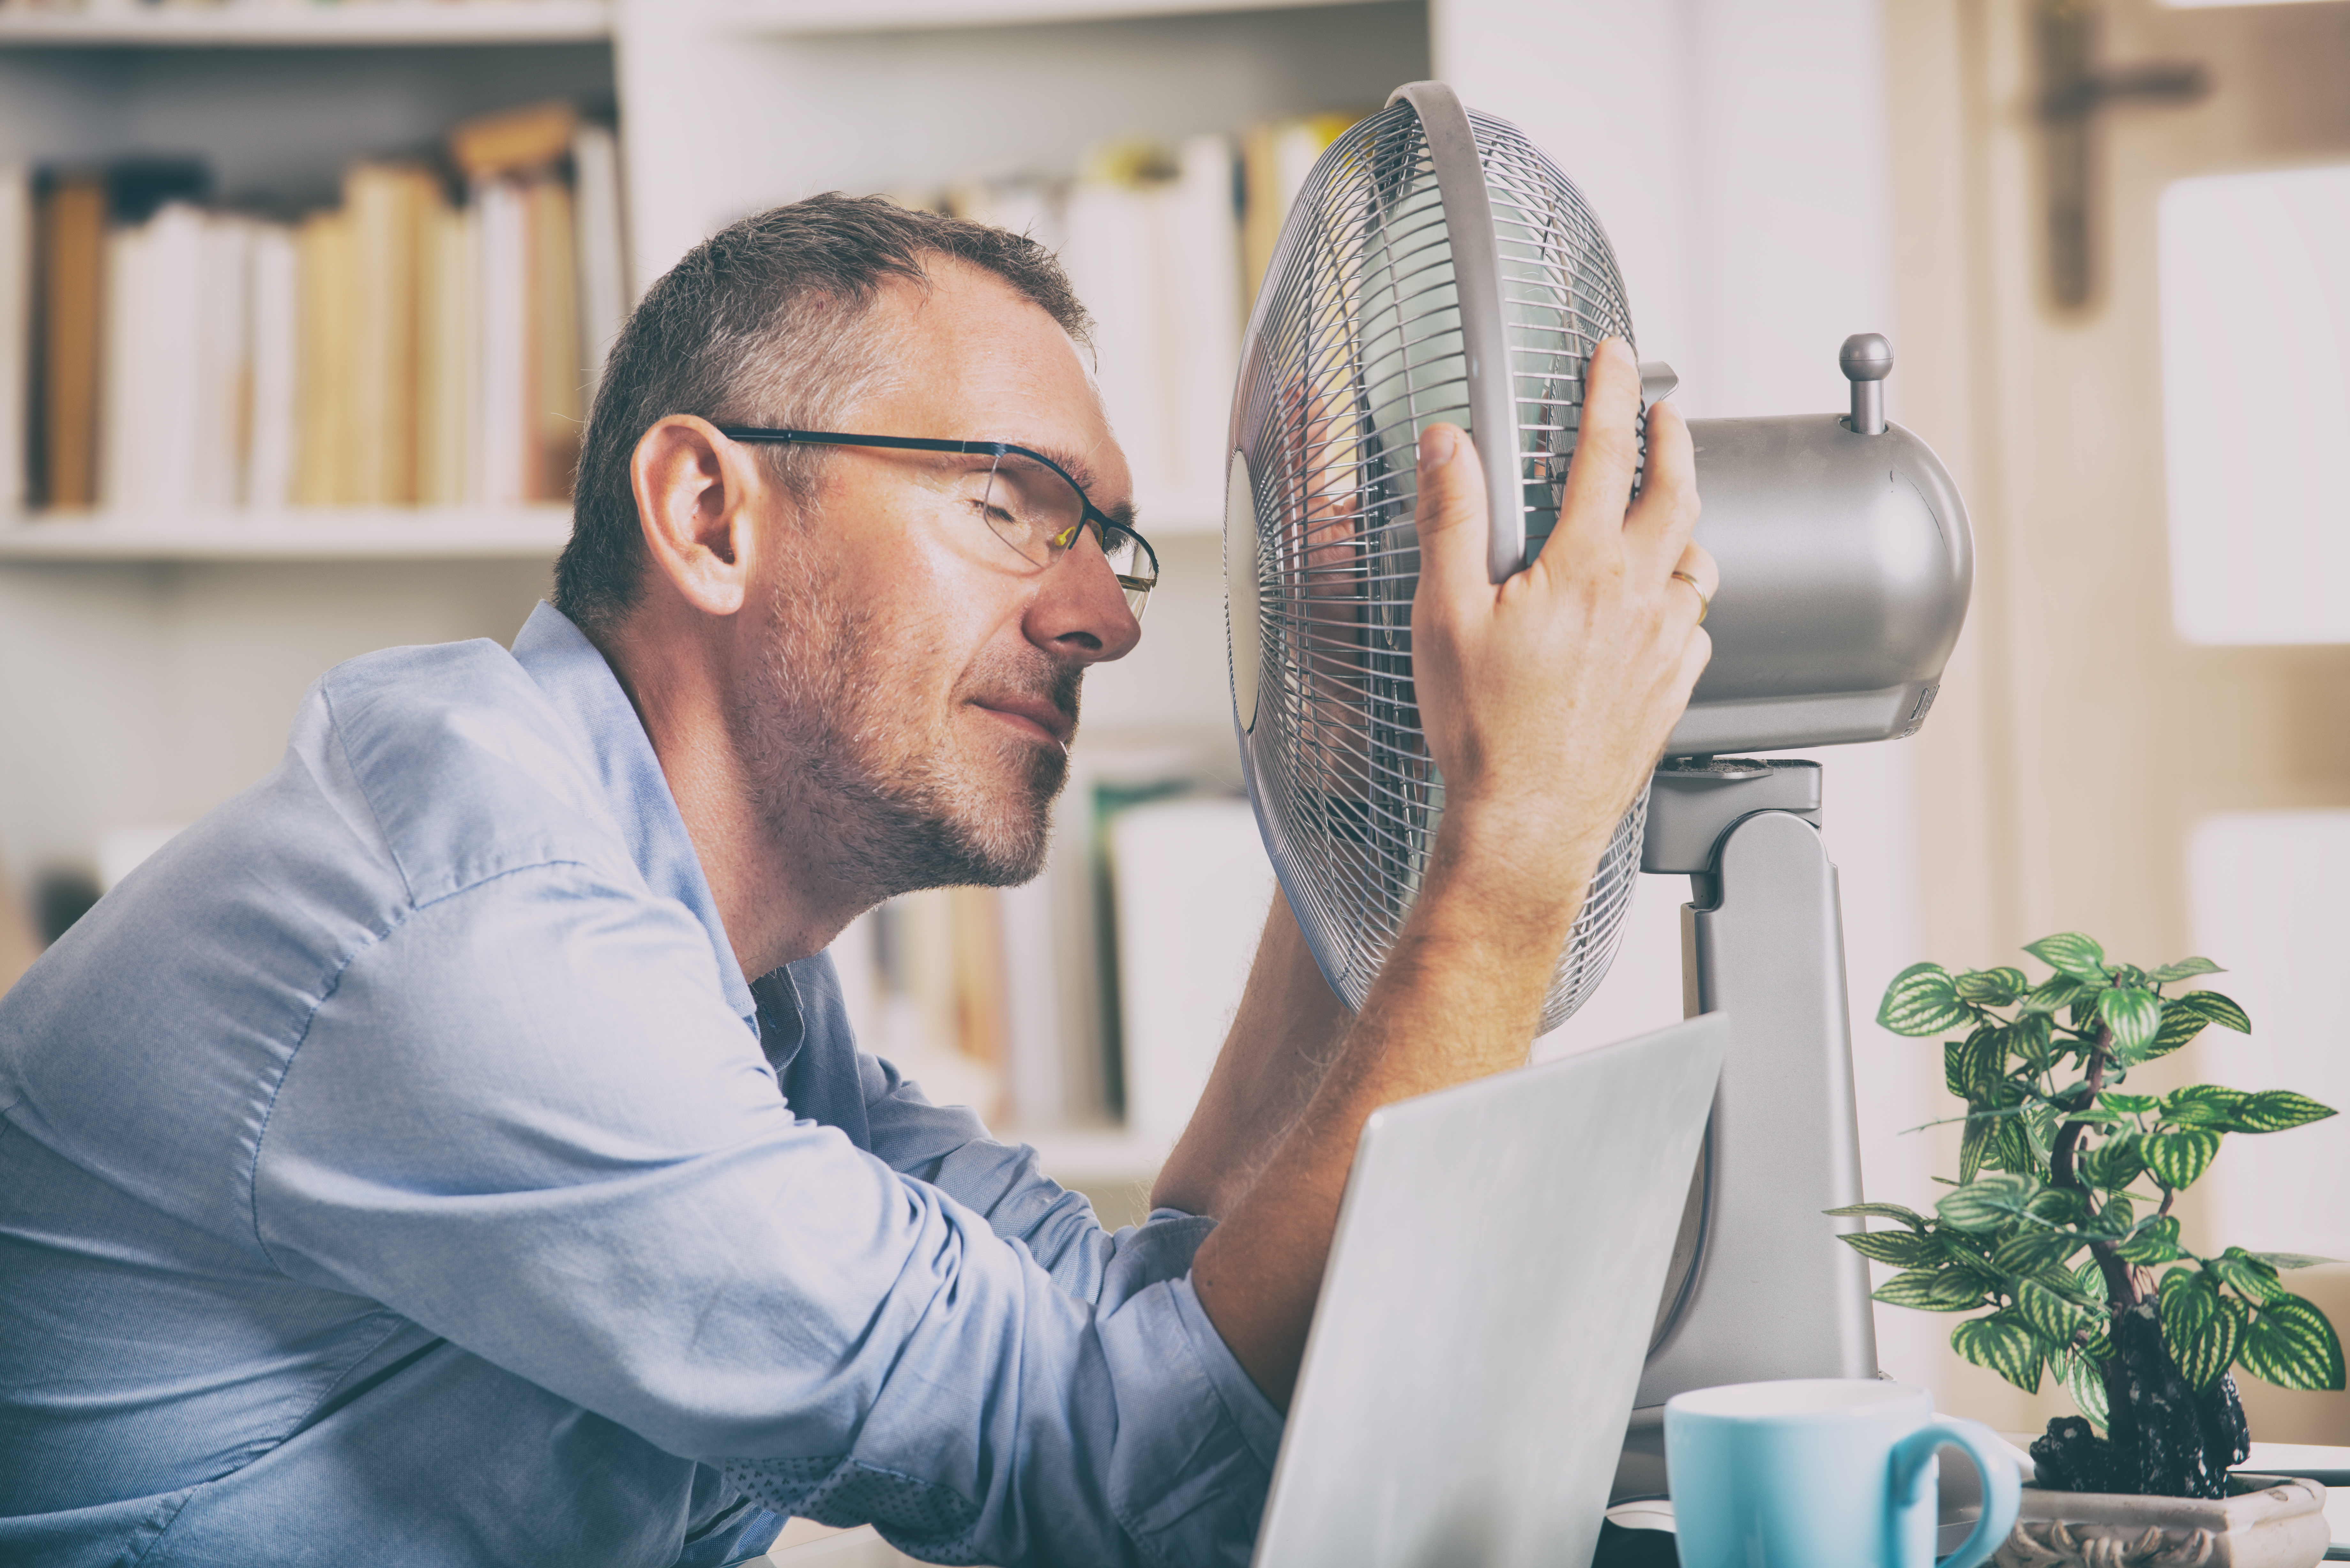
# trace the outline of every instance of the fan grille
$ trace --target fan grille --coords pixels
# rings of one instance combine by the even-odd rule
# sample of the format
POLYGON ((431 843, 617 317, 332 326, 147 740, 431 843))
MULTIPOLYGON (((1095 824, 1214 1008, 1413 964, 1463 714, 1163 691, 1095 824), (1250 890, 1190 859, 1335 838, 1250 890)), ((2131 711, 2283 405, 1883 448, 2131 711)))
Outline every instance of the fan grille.
MULTIPOLYGON (((1433 161, 1417 112, 1402 100, 1349 130, 1318 161, 1288 219, 1251 324, 1234 415, 1233 446, 1245 462, 1255 524, 1226 537, 1236 606, 1249 601, 1238 574, 1253 574, 1253 616, 1232 611, 1229 635, 1255 644, 1253 691, 1235 691, 1251 792, 1283 887, 1326 975, 1349 1006, 1359 1008, 1409 911, 1441 816, 1443 787, 1421 734, 1410 679, 1410 609, 1418 566, 1413 524, 1417 431, 1434 420, 1472 423, 1451 244, 1433 161)), ((1584 367, 1598 340, 1632 332, 1611 250, 1585 202, 1559 169, 1508 122, 1471 112, 1469 119, 1492 209, 1529 556, 1555 525, 1581 407, 1584 367)), ((1646 796, 1617 826, 1553 976, 1541 1027, 1562 1023, 1596 988, 1615 955, 1638 865, 1646 796)))

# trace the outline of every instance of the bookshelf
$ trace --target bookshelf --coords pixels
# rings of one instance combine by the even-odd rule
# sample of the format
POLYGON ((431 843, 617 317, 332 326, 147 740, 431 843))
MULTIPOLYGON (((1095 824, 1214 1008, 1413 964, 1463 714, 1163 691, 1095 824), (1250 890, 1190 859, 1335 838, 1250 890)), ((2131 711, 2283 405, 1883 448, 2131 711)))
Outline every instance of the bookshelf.
MULTIPOLYGON (((934 191, 972 171, 1033 171, 1062 178, 1107 139, 1229 133, 1281 114, 1375 107, 1396 83, 1430 74, 1430 0, 265 0, 30 9, 0 2, 0 161, 68 165, 141 151, 203 154, 223 195, 296 208, 331 201, 345 164, 430 145, 457 119, 557 96, 618 111, 630 276, 654 277, 705 234, 741 214, 819 191, 934 191)), ((559 506, 99 512, 34 518, 0 510, 0 867, 20 893, 41 868, 88 861, 100 830, 121 824, 191 820, 276 763, 293 701, 326 665, 381 645, 483 636, 507 641, 544 589, 568 523, 559 506)), ((1230 751, 1223 665, 1220 486, 1145 498, 1145 525, 1167 569, 1139 653, 1088 681, 1086 749, 1097 755, 1230 751)), ((1071 1118, 1008 1127, 1115 1221, 1133 1215, 1168 1139, 1071 1118)), ((1099 1053, 1099 996, 1082 977, 1096 950, 1083 812, 1060 829, 1080 851, 1057 863, 1042 895, 1062 967, 1077 975, 1062 999, 1064 1049, 1099 1053)))
POLYGON ((0 562, 120 562, 467 561, 498 559, 552 561, 568 537, 570 520, 567 508, 542 507, 295 508, 274 512, 232 511, 167 515, 93 513, 68 517, 0 521, 0 562))
POLYGON ((338 5, 247 2, 204 5, 98 5, 84 10, 0 9, 0 47, 45 46, 179 47, 338 47, 587 41, 608 38, 612 15, 609 0, 476 0, 462 5, 442 0, 348 0, 338 5))

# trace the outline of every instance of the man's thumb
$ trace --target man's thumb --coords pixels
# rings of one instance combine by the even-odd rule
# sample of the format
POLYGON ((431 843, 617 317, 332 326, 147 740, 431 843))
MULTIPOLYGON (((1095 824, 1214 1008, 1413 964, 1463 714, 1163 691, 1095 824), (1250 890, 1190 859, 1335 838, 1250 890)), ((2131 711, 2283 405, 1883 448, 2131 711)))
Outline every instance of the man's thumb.
POLYGON ((1489 520, 1483 476, 1469 435, 1454 425, 1435 422, 1419 436, 1415 522, 1420 556, 1419 567, 1422 588, 1448 597, 1471 590, 1490 591, 1488 566, 1489 520))

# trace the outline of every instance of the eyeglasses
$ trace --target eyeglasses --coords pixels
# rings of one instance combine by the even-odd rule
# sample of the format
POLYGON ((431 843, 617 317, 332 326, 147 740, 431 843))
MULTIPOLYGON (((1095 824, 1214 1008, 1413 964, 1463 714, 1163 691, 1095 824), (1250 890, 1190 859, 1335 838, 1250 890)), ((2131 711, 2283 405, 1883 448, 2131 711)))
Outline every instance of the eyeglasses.
POLYGON ((975 513, 1003 542, 1032 565, 1047 568, 1057 563, 1089 525, 1123 591, 1130 612, 1139 618, 1159 575, 1155 551, 1136 530, 1094 507, 1074 478, 1052 460, 1030 449, 1000 441, 962 441, 720 425, 721 433, 734 441, 808 445, 830 445, 976 455, 991 460, 984 469, 975 465, 945 477, 944 485, 957 504, 975 513))

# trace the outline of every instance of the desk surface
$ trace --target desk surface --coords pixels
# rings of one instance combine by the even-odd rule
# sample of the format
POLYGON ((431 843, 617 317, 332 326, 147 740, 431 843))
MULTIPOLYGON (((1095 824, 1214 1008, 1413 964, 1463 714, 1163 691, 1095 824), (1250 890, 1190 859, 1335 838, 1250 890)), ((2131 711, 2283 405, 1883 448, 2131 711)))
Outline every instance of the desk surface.
MULTIPOLYGON (((837 1532, 806 1521, 793 1521, 765 1559, 775 1568, 896 1568, 917 1562, 895 1551, 868 1527, 837 1532)), ((2350 1449, 2255 1442, 2243 1469, 2253 1472, 2314 1474, 2329 1485, 2326 1511, 2334 1543, 2327 1560, 2350 1560, 2350 1449)), ((2020 1451, 2033 1434, 2002 1433, 2020 1451)))

